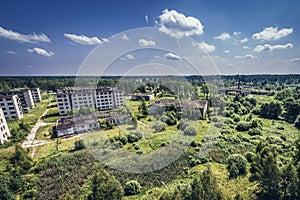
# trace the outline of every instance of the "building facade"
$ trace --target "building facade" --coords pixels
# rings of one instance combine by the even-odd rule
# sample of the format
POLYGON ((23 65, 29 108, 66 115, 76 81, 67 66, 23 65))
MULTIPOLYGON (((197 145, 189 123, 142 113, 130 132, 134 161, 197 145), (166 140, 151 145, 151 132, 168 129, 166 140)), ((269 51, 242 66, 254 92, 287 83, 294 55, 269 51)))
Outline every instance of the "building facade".
POLYGON ((6 120, 3 112, 1 108, 0 109, 0 144, 2 144, 7 140, 8 140, 10 136, 10 132, 8 128, 6 120))
POLYGON ((4 116, 8 119, 17 119, 19 120, 23 118, 23 110, 21 102, 18 96, 16 95, 0 95, 0 107, 2 108, 4 116))
POLYGON ((78 110, 83 107, 89 107, 93 109, 102 110, 106 110, 114 108, 119 106, 123 106, 124 104, 123 92, 115 87, 72 87, 70 88, 65 88, 58 91, 56 95, 56 99, 59 112, 60 115, 66 115, 70 111, 78 110))
POLYGON ((17 95, 19 97, 23 110, 23 112, 29 112, 30 109, 34 107, 34 102, 31 91, 30 89, 21 89, 19 90, 8 90, 0 91, 0 95, 8 96, 17 95))
POLYGON ((41 102, 42 100, 41 94, 40 93, 40 89, 38 88, 32 88, 30 89, 34 103, 41 102))

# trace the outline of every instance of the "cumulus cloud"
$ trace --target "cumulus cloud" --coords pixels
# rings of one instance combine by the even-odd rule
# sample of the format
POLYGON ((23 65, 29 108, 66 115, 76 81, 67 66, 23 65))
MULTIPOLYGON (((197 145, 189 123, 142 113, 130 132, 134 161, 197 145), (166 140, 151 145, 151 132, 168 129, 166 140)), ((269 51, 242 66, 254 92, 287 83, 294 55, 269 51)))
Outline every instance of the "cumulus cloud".
POLYGON ((214 37, 214 39, 216 39, 223 40, 223 41, 227 39, 230 39, 231 37, 229 33, 223 32, 225 33, 223 33, 218 36, 214 37))
POLYGON ((110 42, 109 39, 105 38, 102 38, 102 41, 105 43, 109 43, 110 42))
POLYGON ((172 37, 177 38, 181 38, 185 36, 198 35, 199 35, 203 33, 203 28, 204 28, 200 21, 196 18, 191 16, 188 16, 188 17, 181 13, 179 13, 175 10, 168 11, 170 10, 166 9, 165 9, 159 17, 160 21, 158 22, 159 30, 172 37))
POLYGON ((289 43, 288 43, 284 45, 273 45, 273 46, 269 44, 259 45, 256 46, 253 50, 253 52, 271 51, 276 50, 280 50, 290 48, 294 47, 293 46, 293 44, 289 43))
POLYGON ((121 39, 125 40, 129 40, 129 39, 126 34, 123 34, 121 38, 121 39))
POLYGON ((250 49, 250 47, 245 45, 246 46, 241 47, 244 49, 250 49))
POLYGON ((230 51, 229 50, 225 50, 222 52, 226 53, 230 53, 230 51))
POLYGON ((65 33, 64 36, 69 39, 76 43, 84 45, 93 45, 100 44, 102 43, 100 39, 97 37, 89 37, 82 35, 78 35, 65 33))
POLYGON ((234 36, 235 36, 239 37, 241 34, 241 32, 233 32, 234 36))
POLYGON ((278 30, 278 27, 267 27, 261 32, 253 34, 252 38, 258 40, 265 40, 269 41, 273 40, 277 40, 283 37, 285 37, 293 33, 293 28, 285 29, 278 30))
POLYGON ((14 55, 18 54, 14 51, 8 51, 4 52, 6 54, 14 55))
POLYGON ((49 38, 44 34, 35 34, 37 33, 29 34, 27 35, 16 32, 11 30, 7 30, 1 27, 0 28, 0 37, 6 38, 12 40, 19 41, 17 42, 31 43, 48 42, 48 43, 51 42, 49 38))
POLYGON ((244 59, 242 58, 250 59, 254 59, 258 57, 255 55, 249 54, 245 54, 247 55, 241 56, 239 55, 234 57, 237 59, 244 59))
POLYGON ((54 54, 53 52, 49 51, 49 52, 41 48, 36 47, 32 49, 28 49, 29 54, 30 53, 33 53, 44 56, 49 57, 53 56, 54 54))
POLYGON ((241 39, 240 42, 242 43, 246 43, 248 40, 248 38, 243 38, 245 39, 241 39))
POLYGON ((139 45, 142 46, 155 46, 156 45, 155 41, 151 40, 140 39, 139 41, 139 45))
POLYGON ((181 60, 181 57, 179 55, 172 53, 166 53, 168 54, 164 54, 164 57, 171 60, 181 60))
POLYGON ((195 44, 197 43, 193 43, 193 44, 198 46, 199 49, 205 52, 212 52, 216 50, 214 49, 216 49, 214 45, 212 45, 208 44, 203 41, 200 43, 195 44))

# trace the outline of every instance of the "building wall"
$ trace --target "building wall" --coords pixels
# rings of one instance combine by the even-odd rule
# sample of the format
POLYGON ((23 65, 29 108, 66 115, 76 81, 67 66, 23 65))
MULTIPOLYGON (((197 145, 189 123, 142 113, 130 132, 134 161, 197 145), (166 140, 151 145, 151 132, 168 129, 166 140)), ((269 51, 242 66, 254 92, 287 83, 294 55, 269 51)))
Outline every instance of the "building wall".
POLYGON ((33 101, 36 103, 37 102, 42 102, 42 98, 40 93, 40 89, 38 88, 34 88, 30 89, 30 90, 32 94, 33 101))
POLYGON ((13 95, 11 96, 0 96, 0 107, 2 108, 4 115, 7 119, 22 119, 23 117, 23 109, 19 98, 17 95, 13 95))
POLYGON ((18 95, 19 98, 22 106, 23 108, 23 112, 28 112, 33 106, 34 108, 34 103, 32 95, 30 89, 21 89, 19 90, 8 90, 0 91, 0 95, 9 96, 14 95, 18 95))
POLYGON ((2 144, 7 140, 8 140, 10 136, 10 132, 8 128, 6 120, 3 112, 1 108, 0 109, 0 144, 2 144))
POLYGON ((101 88, 67 88, 58 92, 56 98, 58 106, 59 114, 62 115, 66 115, 68 111, 80 109, 80 107, 90 107, 94 109, 102 110, 106 110, 111 109, 115 107, 124 105, 123 92, 115 88, 107 87, 101 88))

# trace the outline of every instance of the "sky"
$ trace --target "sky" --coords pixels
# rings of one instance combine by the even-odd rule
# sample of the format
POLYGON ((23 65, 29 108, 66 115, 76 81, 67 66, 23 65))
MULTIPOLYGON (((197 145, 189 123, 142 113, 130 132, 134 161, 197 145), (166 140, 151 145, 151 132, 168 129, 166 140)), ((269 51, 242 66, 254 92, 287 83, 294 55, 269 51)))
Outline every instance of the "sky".
POLYGON ((174 74, 179 75, 202 74, 300 74, 300 1, 296 0, 233 0, 229 1, 209 0, 108 0, 89 1, 69 0, 60 1, 56 0, 32 1, 2 0, 0 8, 0 75, 47 75, 99 75, 103 74, 112 75, 129 75, 174 74))

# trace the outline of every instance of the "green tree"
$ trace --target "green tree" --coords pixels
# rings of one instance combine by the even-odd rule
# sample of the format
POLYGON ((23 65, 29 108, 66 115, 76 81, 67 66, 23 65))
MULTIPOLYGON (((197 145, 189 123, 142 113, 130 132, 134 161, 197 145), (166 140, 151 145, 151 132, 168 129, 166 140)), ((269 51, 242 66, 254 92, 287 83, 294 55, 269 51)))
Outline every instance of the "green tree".
POLYGON ((101 172, 99 172, 93 175, 90 182, 91 193, 88 197, 88 200, 118 200, 122 199, 124 193, 122 188, 120 184, 115 178, 115 177, 109 175, 106 171, 102 169, 101 172))
POLYGON ((141 187, 139 183, 139 182, 136 181, 136 180, 132 180, 127 182, 126 181, 124 189, 125 195, 135 195, 140 193, 141 191, 141 187))
POLYGON ((239 154, 232 154, 234 155, 230 155, 226 160, 227 165, 227 169, 229 173, 229 178, 238 178, 236 177, 242 175, 242 176, 246 175, 247 171, 247 161, 245 157, 239 154))
POLYGON ((81 150, 86 148, 84 141, 85 140, 80 139, 78 140, 76 140, 74 144, 74 149, 77 150, 81 150))
POLYGON ((147 116, 148 114, 148 108, 145 101, 143 99, 141 103, 141 104, 138 108, 139 111, 143 116, 147 116))
POLYGON ((282 111, 281 104, 279 102, 275 102, 273 101, 269 103, 263 103, 261 106, 260 111, 260 115, 263 117, 270 119, 278 119, 279 115, 281 115, 282 111))
POLYGON ((283 168, 282 173, 281 180, 281 184, 283 195, 283 197, 282 198, 286 200, 291 200, 298 199, 299 197, 297 193, 300 191, 298 191, 297 182, 298 184, 297 178, 297 174, 295 166, 291 163, 289 163, 283 168))

